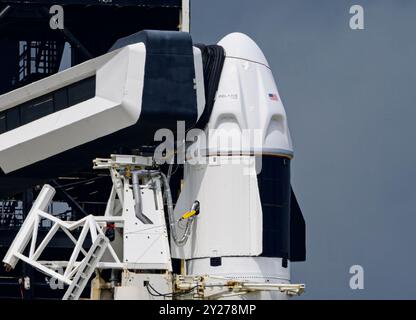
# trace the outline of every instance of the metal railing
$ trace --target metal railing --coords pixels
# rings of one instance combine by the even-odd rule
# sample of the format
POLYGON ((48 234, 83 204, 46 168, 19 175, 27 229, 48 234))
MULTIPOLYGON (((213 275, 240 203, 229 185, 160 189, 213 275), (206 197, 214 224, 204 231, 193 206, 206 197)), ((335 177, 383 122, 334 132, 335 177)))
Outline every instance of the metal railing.
MULTIPOLYGON (((0 229, 17 229, 21 227, 25 219, 23 208, 23 202, 19 200, 0 200, 0 229)), ((48 207, 48 212, 52 215, 60 219, 66 221, 73 220, 74 216, 72 209, 65 204, 61 202, 54 202, 48 207), (59 208, 61 207, 65 209, 59 208)), ((51 225, 50 221, 46 219, 41 219, 39 222, 39 228, 49 229, 51 225)))
POLYGON ((19 81, 23 83, 32 76, 41 74, 46 76, 57 72, 59 67, 60 53, 61 49, 56 41, 21 41, 21 52, 19 56, 19 66, 18 77, 19 81))

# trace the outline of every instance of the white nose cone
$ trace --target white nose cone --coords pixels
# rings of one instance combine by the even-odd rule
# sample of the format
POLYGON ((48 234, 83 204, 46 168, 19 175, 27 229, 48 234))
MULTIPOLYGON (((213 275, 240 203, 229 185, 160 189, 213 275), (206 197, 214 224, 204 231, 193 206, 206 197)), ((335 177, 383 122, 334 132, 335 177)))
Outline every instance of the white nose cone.
POLYGON ((232 57, 251 61, 255 62, 260 63, 269 67, 269 65, 262 51, 258 46, 251 38, 246 35, 242 33, 235 32, 227 35, 217 44, 225 48, 227 58, 228 57, 232 57))
POLYGON ((233 33, 223 38, 218 44, 224 48, 226 55, 214 106, 208 126, 209 130, 209 154, 238 153, 244 154, 253 152, 258 153, 288 156, 292 157, 293 149, 285 111, 270 68, 264 54, 254 41, 242 33, 233 33))

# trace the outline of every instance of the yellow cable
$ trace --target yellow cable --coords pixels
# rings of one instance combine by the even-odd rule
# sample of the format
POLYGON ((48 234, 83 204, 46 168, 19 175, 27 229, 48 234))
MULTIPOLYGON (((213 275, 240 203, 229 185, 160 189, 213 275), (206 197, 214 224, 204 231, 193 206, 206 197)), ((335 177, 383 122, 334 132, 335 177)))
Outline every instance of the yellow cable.
POLYGON ((194 210, 190 211, 189 211, 184 214, 183 215, 181 218, 181 220, 187 219, 195 215, 196 213, 196 211, 194 210))

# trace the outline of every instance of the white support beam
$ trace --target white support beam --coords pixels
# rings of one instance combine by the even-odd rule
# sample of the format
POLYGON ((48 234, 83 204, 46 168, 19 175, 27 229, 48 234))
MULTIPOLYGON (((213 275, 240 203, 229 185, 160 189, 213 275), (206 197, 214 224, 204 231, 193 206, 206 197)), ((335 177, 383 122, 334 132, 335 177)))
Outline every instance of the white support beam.
MULTIPOLYGON (((77 244, 77 240, 67 229, 63 228, 62 229, 74 244, 75 245, 77 244)), ((81 252, 85 255, 88 253, 84 250, 86 249, 81 248, 81 252)))
POLYGON ((38 231, 39 224, 39 220, 40 220, 38 215, 36 215, 34 219, 33 225, 33 229, 31 243, 29 253, 29 257, 32 258, 34 254, 36 246, 38 231))
POLYGON ((89 230, 89 224, 85 223, 82 230, 74 249, 71 256, 67 267, 65 271, 64 276, 67 277, 70 273, 72 270, 74 263, 77 259, 89 230))
POLYGON ((94 243, 97 238, 97 228, 99 228, 98 224, 93 220, 95 219, 89 219, 88 223, 90 231, 91 239, 92 243, 94 243))
POLYGON ((39 258, 43 251, 46 247, 49 242, 53 237, 59 229, 59 224, 56 223, 55 222, 49 231, 36 250, 31 258, 36 261, 39 258))
POLYGON ((180 31, 185 32, 190 32, 190 0, 182 0, 182 6, 180 20, 180 31))
POLYGON ((69 285, 73 282, 72 281, 66 277, 44 266, 38 262, 31 259, 27 257, 20 253, 15 253, 16 257, 32 266, 46 274, 69 285))
POLYGON ((57 223, 63 228, 65 228, 72 231, 73 230, 77 229, 78 227, 83 226, 88 217, 85 217, 77 221, 66 222, 61 220, 57 218, 52 215, 40 210, 38 213, 41 216, 47 219, 57 223))
POLYGON ((34 221, 36 216, 39 211, 43 211, 47 209, 55 194, 55 189, 49 185, 45 184, 42 189, 34 203, 18 233, 12 243, 3 260, 4 263, 14 269, 18 261, 16 254, 19 253, 23 253, 26 247, 32 236, 33 231, 34 227, 34 221))
MULTIPOLYGON (((121 262, 117 255, 117 254, 114 249, 111 245, 112 244, 108 243, 107 248, 109 251, 115 262, 115 263, 120 264, 121 264, 121 262)), ((105 236, 104 232, 102 230, 99 226, 97 222, 96 223, 97 229, 99 234, 105 236)))
POLYGON ((116 196, 117 193, 115 188, 113 184, 111 191, 108 202, 107 203, 104 216, 110 216, 114 209, 114 205, 116 196))

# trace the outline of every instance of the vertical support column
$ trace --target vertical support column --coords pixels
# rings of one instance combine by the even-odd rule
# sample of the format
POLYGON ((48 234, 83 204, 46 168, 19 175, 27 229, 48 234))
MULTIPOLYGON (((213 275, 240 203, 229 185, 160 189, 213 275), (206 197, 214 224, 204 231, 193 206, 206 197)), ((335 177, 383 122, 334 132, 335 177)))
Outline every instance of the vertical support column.
MULTIPOLYGON (((32 207, 28 213, 20 229, 12 243, 6 255, 2 261, 11 268, 14 268, 19 260, 16 256, 16 254, 22 254, 24 251, 32 236, 34 225, 34 221, 37 214, 38 210, 46 211, 52 199, 55 194, 55 189, 50 186, 46 184, 42 189, 32 207)), ((25 201, 29 202, 30 198, 25 201)))
POLYGON ((185 32, 190 32, 190 0, 182 0, 182 6, 180 20, 180 31, 185 32))
MULTIPOLYGON (((33 267, 25 263, 22 263, 22 281, 23 281, 22 285, 24 294, 23 297, 26 300, 32 300, 34 295, 34 271, 33 267), (29 278, 30 286, 28 289, 24 288, 25 277, 29 278)), ((23 192, 22 203, 22 209, 23 215, 22 219, 26 219, 31 209, 34 200, 33 193, 33 189, 29 188, 23 192)), ((25 254, 28 255, 29 248, 26 248, 25 254)))

